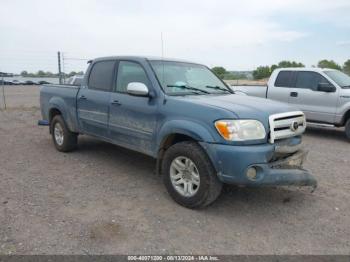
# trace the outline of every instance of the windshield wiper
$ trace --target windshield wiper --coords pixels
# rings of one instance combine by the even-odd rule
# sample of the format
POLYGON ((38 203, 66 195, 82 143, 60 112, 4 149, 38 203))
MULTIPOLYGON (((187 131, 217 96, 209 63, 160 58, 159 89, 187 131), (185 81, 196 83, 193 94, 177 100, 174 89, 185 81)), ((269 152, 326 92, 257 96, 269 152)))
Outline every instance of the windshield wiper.
POLYGON ((346 88, 346 89, 350 88, 350 85, 344 85, 346 86, 342 86, 342 88, 346 88))
POLYGON ((227 88, 228 89, 224 88, 223 88, 219 86, 213 86, 207 85, 206 88, 211 88, 212 89, 219 90, 231 93, 234 93, 232 91, 227 88))
POLYGON ((185 85, 167 85, 167 87, 174 87, 190 90, 203 92, 202 93, 210 94, 210 92, 203 90, 199 88, 192 87, 185 85))

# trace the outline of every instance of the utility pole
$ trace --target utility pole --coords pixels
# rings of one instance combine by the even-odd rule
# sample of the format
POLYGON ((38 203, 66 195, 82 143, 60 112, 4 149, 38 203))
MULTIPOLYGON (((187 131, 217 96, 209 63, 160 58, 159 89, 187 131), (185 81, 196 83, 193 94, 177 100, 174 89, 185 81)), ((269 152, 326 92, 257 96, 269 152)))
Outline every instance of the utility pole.
POLYGON ((2 80, 2 92, 3 98, 4 108, 6 111, 7 107, 6 103, 5 90, 4 75, 3 73, 2 73, 1 72, 2 80))
POLYGON ((57 54, 58 56, 58 68, 59 80, 59 84, 62 84, 62 79, 61 64, 61 56, 59 50, 57 54))
POLYGON ((62 69, 63 73, 62 71, 63 77, 63 82, 65 85, 66 81, 65 66, 65 60, 64 62, 65 57, 64 59, 64 54, 62 51, 62 57, 61 55, 62 61, 62 69))

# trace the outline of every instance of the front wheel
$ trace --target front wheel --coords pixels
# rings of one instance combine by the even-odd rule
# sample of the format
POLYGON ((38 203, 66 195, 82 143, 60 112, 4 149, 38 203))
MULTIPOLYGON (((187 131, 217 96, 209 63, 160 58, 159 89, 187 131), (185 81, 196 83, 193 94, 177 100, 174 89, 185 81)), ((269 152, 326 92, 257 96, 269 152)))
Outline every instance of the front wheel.
POLYGON ((350 118, 349 118, 346 123, 345 126, 345 133, 350 143, 350 118))
POLYGON ((52 119, 50 127, 52 138, 55 146, 58 151, 64 152, 68 152, 74 150, 77 146, 77 134, 70 131, 67 127, 61 115, 57 115, 52 119))
POLYGON ((187 141, 178 143, 170 147, 165 153, 162 165, 162 171, 163 181, 171 197, 179 204, 189 208, 198 208, 206 206, 213 202, 218 197, 221 192, 222 184, 219 180, 209 158, 204 150, 195 142, 187 141))

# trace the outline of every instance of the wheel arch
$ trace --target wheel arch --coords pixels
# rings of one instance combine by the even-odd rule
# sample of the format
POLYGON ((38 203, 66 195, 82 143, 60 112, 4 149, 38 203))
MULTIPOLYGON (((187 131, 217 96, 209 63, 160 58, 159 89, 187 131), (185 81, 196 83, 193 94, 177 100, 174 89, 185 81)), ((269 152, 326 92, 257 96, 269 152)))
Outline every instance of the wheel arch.
POLYGON ((350 119, 350 107, 345 113, 343 116, 342 123, 343 127, 345 125, 348 119, 350 119))
POLYGON ((187 141, 204 142, 202 141, 208 142, 213 141, 213 137, 205 127, 197 123, 192 122, 188 121, 179 120, 175 120, 168 123, 163 126, 160 132, 159 139, 157 143, 157 162, 156 171, 159 175, 163 157, 166 150, 173 145, 180 142, 187 141))
POLYGON ((51 123, 52 119, 57 115, 62 115, 62 114, 61 110, 56 107, 52 107, 49 111, 49 123, 51 123))
POLYGON ((53 97, 49 102, 49 122, 50 124, 53 118, 53 117, 57 115, 61 115, 67 126, 70 131, 74 132, 78 132, 75 115, 75 107, 71 108, 62 98, 58 97, 53 97))

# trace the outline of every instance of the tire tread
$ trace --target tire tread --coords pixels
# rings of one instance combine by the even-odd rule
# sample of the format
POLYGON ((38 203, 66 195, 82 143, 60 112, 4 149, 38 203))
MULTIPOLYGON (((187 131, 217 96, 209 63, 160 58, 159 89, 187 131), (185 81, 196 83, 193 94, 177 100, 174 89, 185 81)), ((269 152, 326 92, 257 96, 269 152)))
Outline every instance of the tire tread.
POLYGON ((346 121, 345 128, 345 133, 348 140, 350 143, 350 118, 346 121))

